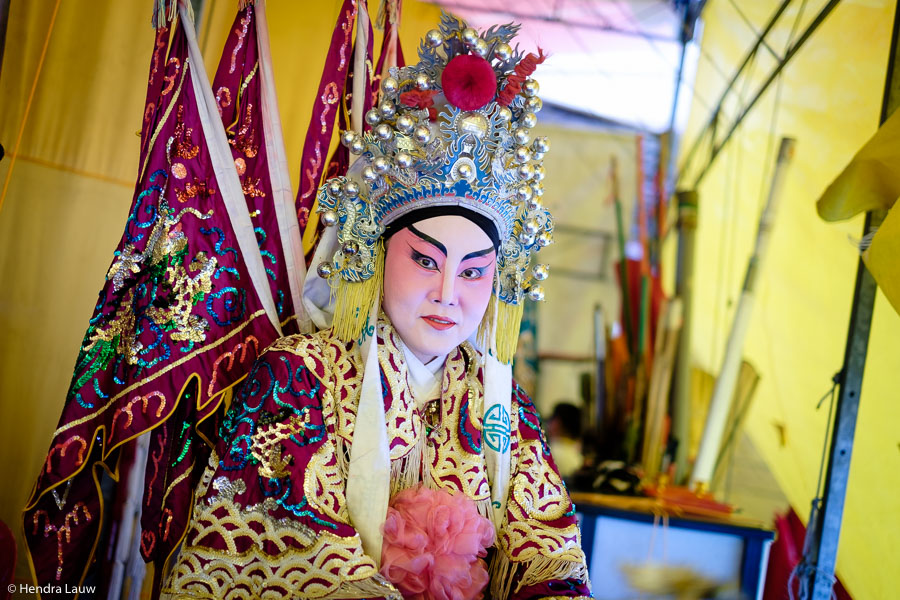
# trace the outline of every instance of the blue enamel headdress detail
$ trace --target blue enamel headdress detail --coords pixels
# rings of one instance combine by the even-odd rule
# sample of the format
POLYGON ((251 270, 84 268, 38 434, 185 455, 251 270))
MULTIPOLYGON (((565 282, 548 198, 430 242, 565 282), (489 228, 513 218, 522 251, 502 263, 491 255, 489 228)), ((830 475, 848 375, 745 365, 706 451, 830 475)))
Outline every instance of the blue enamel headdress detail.
POLYGON ((317 205, 324 225, 337 227, 339 246, 332 260, 318 266, 318 275, 350 282, 365 282, 375 275, 378 241, 389 224, 410 211, 433 206, 459 206, 488 218, 495 226, 500 237, 495 295, 519 315, 524 295, 540 301, 544 293, 538 282, 546 278, 548 268, 540 264, 529 273, 530 254, 551 243, 553 223, 550 214, 542 205, 544 171, 541 160, 550 147, 545 137, 531 138, 541 104, 537 82, 528 77, 544 56, 520 53, 509 45, 519 26, 513 25, 495 26, 480 34, 456 18, 444 14, 439 28, 428 32, 419 49, 419 64, 392 70, 382 83, 381 102, 364 116, 371 129, 364 133, 344 131, 340 138, 353 154, 361 155, 347 175, 330 179, 318 190, 317 205))

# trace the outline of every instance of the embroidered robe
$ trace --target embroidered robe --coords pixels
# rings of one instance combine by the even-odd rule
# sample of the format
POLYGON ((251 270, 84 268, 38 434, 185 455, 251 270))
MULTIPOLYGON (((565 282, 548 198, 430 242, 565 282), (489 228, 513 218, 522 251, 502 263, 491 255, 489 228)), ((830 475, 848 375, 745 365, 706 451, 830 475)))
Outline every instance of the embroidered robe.
MULTIPOLYGON (((357 343, 342 343, 326 332, 281 338, 262 354, 236 396, 222 426, 219 443, 198 487, 191 523, 163 592, 179 598, 402 598, 395 588, 379 574, 374 560, 363 552, 360 538, 353 527, 346 507, 345 483, 354 428, 361 384, 361 359, 357 343)), ((574 509, 552 459, 535 406, 522 390, 513 382, 510 438, 511 458, 510 482, 506 513, 488 557, 491 580, 485 596, 499 600, 590 596, 589 585, 574 509)), ((483 380, 480 355, 466 342, 449 353, 444 366, 438 425, 427 427, 410 391, 403 351, 391 325, 381 322, 378 344, 391 462, 391 494, 419 483, 469 497, 485 517, 491 514, 491 493, 482 440, 483 380)))

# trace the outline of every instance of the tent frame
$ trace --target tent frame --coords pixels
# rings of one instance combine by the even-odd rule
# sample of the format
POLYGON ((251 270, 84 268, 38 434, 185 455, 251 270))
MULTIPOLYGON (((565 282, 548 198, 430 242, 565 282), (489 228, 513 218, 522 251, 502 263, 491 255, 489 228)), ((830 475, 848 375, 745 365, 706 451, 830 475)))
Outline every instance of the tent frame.
POLYGON ((831 0, 824 5, 802 33, 786 50, 782 57, 776 57, 778 62, 748 102, 742 103, 737 84, 751 75, 749 67, 761 46, 772 51, 766 39, 793 0, 783 0, 732 77, 711 114, 709 120, 696 137, 678 171, 680 178, 685 175, 695 155, 704 141, 708 139, 710 155, 689 189, 697 189, 721 151, 742 122, 772 83, 776 81, 781 72, 800 49, 838 4, 841 0, 831 0), (737 116, 732 119, 726 119, 723 111, 726 101, 733 96, 741 106, 737 116), (728 129, 722 137, 718 135, 720 124, 728 129))
MULTIPOLYGON (((830 600, 834 583, 834 573, 848 480, 867 351, 877 289, 876 283, 860 257, 858 262, 851 314, 843 365, 838 375, 839 392, 836 407, 824 494, 818 507, 819 498, 814 499, 812 512, 808 528, 809 533, 801 565, 806 565, 807 581, 801 581, 800 599, 830 600)), ((898 61, 898 36, 900 32, 900 0, 897 0, 880 122, 882 125, 900 104, 900 69, 896 69, 898 61)), ((880 209, 866 213, 863 235, 871 235, 883 223, 887 210, 880 209)))

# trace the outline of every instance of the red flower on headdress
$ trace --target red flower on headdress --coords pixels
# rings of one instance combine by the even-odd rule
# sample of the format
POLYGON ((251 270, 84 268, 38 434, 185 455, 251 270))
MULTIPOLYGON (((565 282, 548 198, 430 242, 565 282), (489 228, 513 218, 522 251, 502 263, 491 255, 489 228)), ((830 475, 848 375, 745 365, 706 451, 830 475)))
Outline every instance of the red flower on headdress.
POLYGON ((413 90, 401 93, 400 98, 401 103, 407 106, 416 108, 421 110, 432 107, 434 103, 433 97, 438 93, 436 90, 413 90))
POLYGON ((448 101, 455 106, 463 110, 476 110, 481 108, 493 99, 497 91, 497 77, 489 62, 480 56, 474 55, 458 55, 448 62, 441 76, 441 82, 444 94, 448 101))
POLYGON ((498 95, 497 103, 503 106, 508 106, 520 91, 523 81, 534 72, 538 64, 541 64, 547 57, 539 47, 538 54, 530 53, 518 63, 514 69, 514 73, 507 78, 507 82, 504 88, 498 95))
POLYGON ((411 90, 400 94, 400 102, 405 105, 419 109, 427 109, 429 114, 429 120, 435 121, 437 116, 437 110, 433 107, 434 103, 433 97, 439 92, 435 90, 411 90))

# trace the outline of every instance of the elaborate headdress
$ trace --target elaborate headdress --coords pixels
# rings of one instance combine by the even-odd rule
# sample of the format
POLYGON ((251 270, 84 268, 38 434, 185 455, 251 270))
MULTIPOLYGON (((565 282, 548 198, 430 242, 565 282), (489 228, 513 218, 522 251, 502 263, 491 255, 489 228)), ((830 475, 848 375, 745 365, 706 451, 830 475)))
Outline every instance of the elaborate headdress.
POLYGON ((343 339, 357 339, 367 320, 366 310, 381 291, 382 237, 387 226, 411 212, 428 207, 459 207, 491 222, 498 236, 497 273, 492 300, 479 333, 480 341, 507 364, 515 352, 524 296, 541 301, 544 291, 538 282, 547 277, 547 266, 538 264, 529 272, 530 254, 551 243, 553 223, 550 214, 542 205, 544 169, 541 160, 550 147, 546 138, 531 136, 541 106, 537 82, 529 77, 544 58, 543 53, 523 55, 508 44, 519 28, 515 25, 495 26, 481 34, 456 18, 443 14, 439 29, 429 31, 419 48, 419 64, 392 69, 381 85, 381 102, 365 114, 368 132, 342 131, 341 140, 359 158, 346 176, 332 177, 319 189, 317 201, 323 224, 337 228, 338 249, 316 269, 319 276, 331 280, 336 295, 334 330, 343 339))

